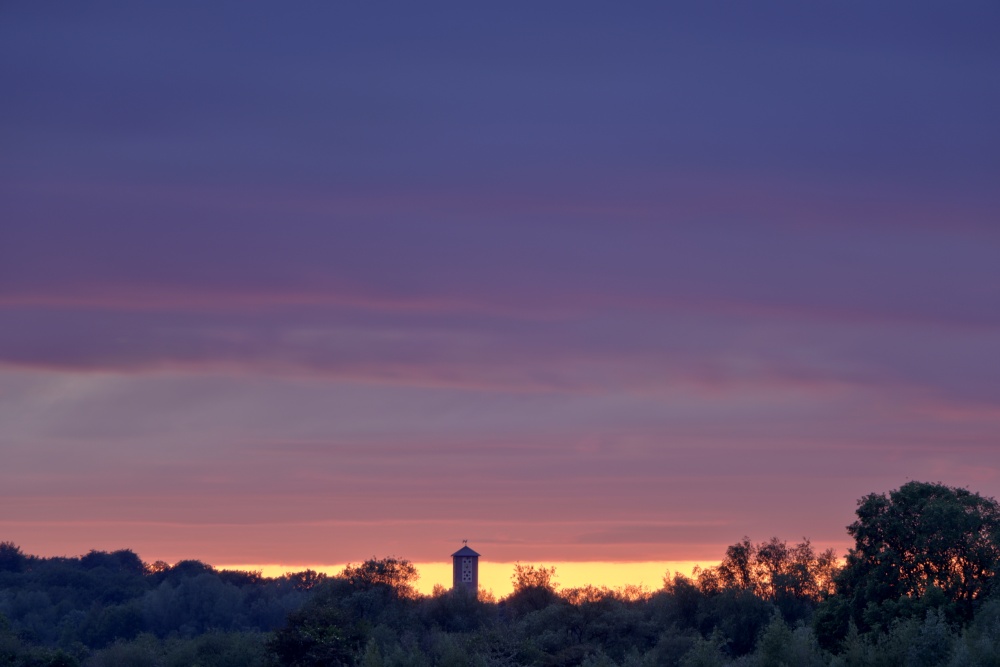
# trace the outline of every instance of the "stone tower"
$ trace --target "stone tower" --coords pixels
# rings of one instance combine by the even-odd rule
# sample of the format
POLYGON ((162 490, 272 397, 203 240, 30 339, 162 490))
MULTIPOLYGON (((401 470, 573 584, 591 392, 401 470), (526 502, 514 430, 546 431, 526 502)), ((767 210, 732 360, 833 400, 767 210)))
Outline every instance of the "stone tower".
POLYGON ((478 592, 478 558, 481 556, 465 544, 463 547, 452 555, 453 561, 453 589, 458 589, 462 588, 474 592, 478 592))

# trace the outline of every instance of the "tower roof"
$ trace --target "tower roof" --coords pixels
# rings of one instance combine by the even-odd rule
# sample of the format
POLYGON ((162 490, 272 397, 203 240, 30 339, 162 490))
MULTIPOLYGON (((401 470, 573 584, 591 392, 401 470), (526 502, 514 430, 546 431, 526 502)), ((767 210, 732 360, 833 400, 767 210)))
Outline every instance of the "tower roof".
POLYGON ((478 557, 481 555, 476 552, 467 546, 463 546, 463 547, 452 555, 453 558, 458 557, 478 557))

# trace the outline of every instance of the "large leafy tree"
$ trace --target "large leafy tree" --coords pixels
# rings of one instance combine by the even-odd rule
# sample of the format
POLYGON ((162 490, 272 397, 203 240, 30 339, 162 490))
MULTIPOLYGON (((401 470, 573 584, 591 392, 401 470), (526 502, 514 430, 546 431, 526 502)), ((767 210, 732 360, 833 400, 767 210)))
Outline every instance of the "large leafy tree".
POLYGON ((861 627, 887 624, 894 616, 925 613, 925 606, 945 606, 953 616, 964 619, 971 617, 975 604, 988 593, 1000 562, 1000 506, 995 500, 967 490, 933 483, 911 482, 888 494, 870 494, 859 501, 856 520, 847 529, 856 542, 837 581, 838 597, 849 606, 844 610, 861 627))

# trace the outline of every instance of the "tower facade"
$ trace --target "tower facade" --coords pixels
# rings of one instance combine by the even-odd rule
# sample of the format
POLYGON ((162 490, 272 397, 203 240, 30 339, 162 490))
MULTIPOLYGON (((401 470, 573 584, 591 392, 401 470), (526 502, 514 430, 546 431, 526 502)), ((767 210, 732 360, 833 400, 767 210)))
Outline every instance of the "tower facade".
POLYGON ((463 589, 478 593, 478 560, 480 555, 466 545, 452 555, 453 561, 453 589, 463 589))

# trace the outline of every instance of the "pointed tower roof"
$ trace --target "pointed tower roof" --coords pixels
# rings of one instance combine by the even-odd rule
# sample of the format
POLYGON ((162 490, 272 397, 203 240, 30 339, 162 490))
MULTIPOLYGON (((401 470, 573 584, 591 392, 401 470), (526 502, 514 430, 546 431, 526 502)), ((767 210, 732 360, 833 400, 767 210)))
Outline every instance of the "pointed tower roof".
POLYGON ((480 555, 466 545, 452 555, 453 558, 458 557, 480 557, 480 555))

